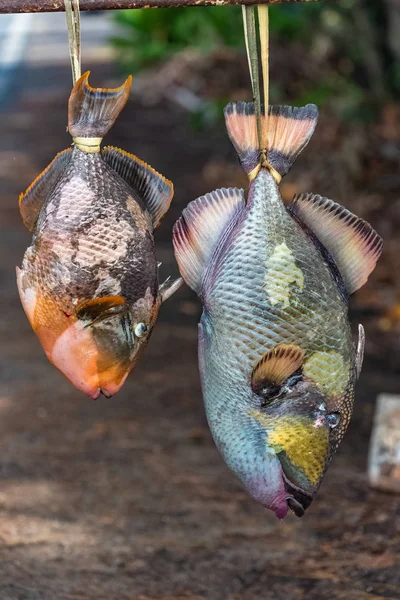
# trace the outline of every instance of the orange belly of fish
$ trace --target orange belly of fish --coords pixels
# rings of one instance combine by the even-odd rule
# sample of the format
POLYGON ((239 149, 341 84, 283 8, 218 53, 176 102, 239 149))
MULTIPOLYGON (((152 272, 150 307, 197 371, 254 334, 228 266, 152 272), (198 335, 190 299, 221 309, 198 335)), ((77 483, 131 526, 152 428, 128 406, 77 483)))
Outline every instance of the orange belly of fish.
POLYGON ((101 393, 108 397, 114 395, 123 385, 132 366, 129 359, 121 361, 121 357, 114 356, 112 351, 99 350, 92 334, 75 316, 62 312, 53 298, 39 294, 32 288, 23 291, 19 269, 18 272, 18 285, 22 304, 30 322, 49 360, 74 386, 96 400, 101 393))

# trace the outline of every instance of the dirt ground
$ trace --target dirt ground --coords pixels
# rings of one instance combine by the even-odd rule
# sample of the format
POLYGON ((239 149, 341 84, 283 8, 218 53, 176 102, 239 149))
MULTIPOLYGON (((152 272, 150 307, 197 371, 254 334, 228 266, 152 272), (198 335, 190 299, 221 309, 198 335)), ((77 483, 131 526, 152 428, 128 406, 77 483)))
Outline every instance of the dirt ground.
MULTIPOLYGON (((38 72, 24 73, 24 85, 0 117, 0 381, 0 600, 301 600, 339 599, 352 600, 400 599, 400 497, 369 490, 366 475, 367 453, 376 396, 380 391, 399 392, 399 383, 393 349, 384 333, 376 334, 374 309, 354 307, 354 326, 361 319, 366 326, 367 352, 353 422, 314 502, 302 520, 291 515, 282 523, 248 497, 215 450, 204 416, 196 360, 197 326, 201 306, 187 287, 162 307, 157 327, 141 361, 117 397, 92 402, 78 392, 47 362, 19 304, 14 269, 19 264, 31 236, 22 227, 17 210, 17 196, 59 151, 71 143, 65 131, 69 73, 38 72)), ((156 234, 158 256, 165 274, 176 272, 170 241, 172 225, 187 202, 218 185, 235 184, 231 179, 237 162, 222 128, 196 132, 188 126, 186 113, 173 106, 142 107, 136 99, 128 105, 107 141, 139 155, 175 182, 176 196, 169 214, 156 234)), ((290 184, 303 177, 307 156, 296 165, 290 184)), ((98 71, 93 83, 101 84, 98 71)))

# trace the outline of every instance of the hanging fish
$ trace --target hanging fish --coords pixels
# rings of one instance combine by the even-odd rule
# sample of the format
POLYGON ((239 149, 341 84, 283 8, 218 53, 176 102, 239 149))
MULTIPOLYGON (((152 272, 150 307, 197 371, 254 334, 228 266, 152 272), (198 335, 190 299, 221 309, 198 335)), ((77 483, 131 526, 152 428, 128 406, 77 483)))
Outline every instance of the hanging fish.
POLYGON ((261 167, 254 104, 230 103, 225 110, 227 130, 251 183, 247 200, 242 189, 220 189, 191 202, 175 225, 173 235, 175 253, 183 279, 197 294, 204 306, 199 329, 199 364, 207 418, 215 441, 228 466, 237 474, 252 497, 283 519, 289 508, 301 517, 312 500, 349 424, 354 402, 354 389, 363 361, 364 335, 361 325, 358 349, 353 344, 348 316, 348 297, 365 283, 381 253, 382 241, 370 225, 331 200, 311 194, 297 196, 287 208, 280 197, 278 184, 312 137, 319 114, 314 104, 299 108, 270 106, 268 119, 262 118, 269 142, 266 163, 261 167))
POLYGON ((76 387, 95 399, 102 392, 107 398, 118 391, 146 345, 155 323, 161 302, 170 296, 180 284, 179 280, 159 286, 153 232, 170 206, 173 195, 173 185, 146 163, 125 151, 112 147, 100 148, 102 139, 112 126, 129 98, 132 77, 117 89, 93 88, 88 84, 89 71, 76 82, 69 99, 68 126, 75 147, 61 151, 20 198, 19 205, 24 224, 33 234, 32 244, 25 253, 21 269, 17 269, 18 288, 25 312, 49 359, 76 387))

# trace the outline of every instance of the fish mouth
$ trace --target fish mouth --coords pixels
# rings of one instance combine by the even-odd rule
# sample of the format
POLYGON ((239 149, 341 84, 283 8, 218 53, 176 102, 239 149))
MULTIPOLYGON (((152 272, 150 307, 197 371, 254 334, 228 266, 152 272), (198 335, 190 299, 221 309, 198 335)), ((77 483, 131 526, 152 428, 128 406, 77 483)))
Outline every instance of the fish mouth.
POLYGON ((95 401, 102 394, 108 399, 118 392, 123 385, 133 365, 130 357, 117 352, 119 347, 101 348, 96 342, 95 337, 78 323, 74 323, 59 336, 51 349, 47 354, 50 360, 76 388, 82 391, 95 401))
POLYGON ((286 500, 288 506, 296 516, 300 518, 304 516, 305 512, 312 502, 313 496, 289 482, 287 478, 283 476, 285 490, 289 495, 286 500))
POLYGON ((109 399, 117 393, 122 386, 125 381, 126 377, 123 378, 125 379, 118 385, 111 386, 110 384, 107 388, 103 387, 96 387, 88 389, 89 388, 80 387, 79 389, 88 395, 91 399, 96 400, 102 395, 104 398, 109 399))

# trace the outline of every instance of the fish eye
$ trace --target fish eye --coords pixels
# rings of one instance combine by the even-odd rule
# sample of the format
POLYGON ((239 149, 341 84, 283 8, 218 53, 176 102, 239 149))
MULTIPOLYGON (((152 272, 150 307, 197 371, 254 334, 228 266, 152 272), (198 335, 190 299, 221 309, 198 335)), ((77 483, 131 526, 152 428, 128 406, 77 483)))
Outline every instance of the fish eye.
POLYGON ((140 338, 141 337, 147 332, 148 328, 144 323, 138 323, 135 328, 134 332, 136 336, 140 338))
POLYGON ((340 414, 338 413, 329 413, 326 418, 327 420, 328 426, 332 429, 336 428, 340 422, 340 414))

